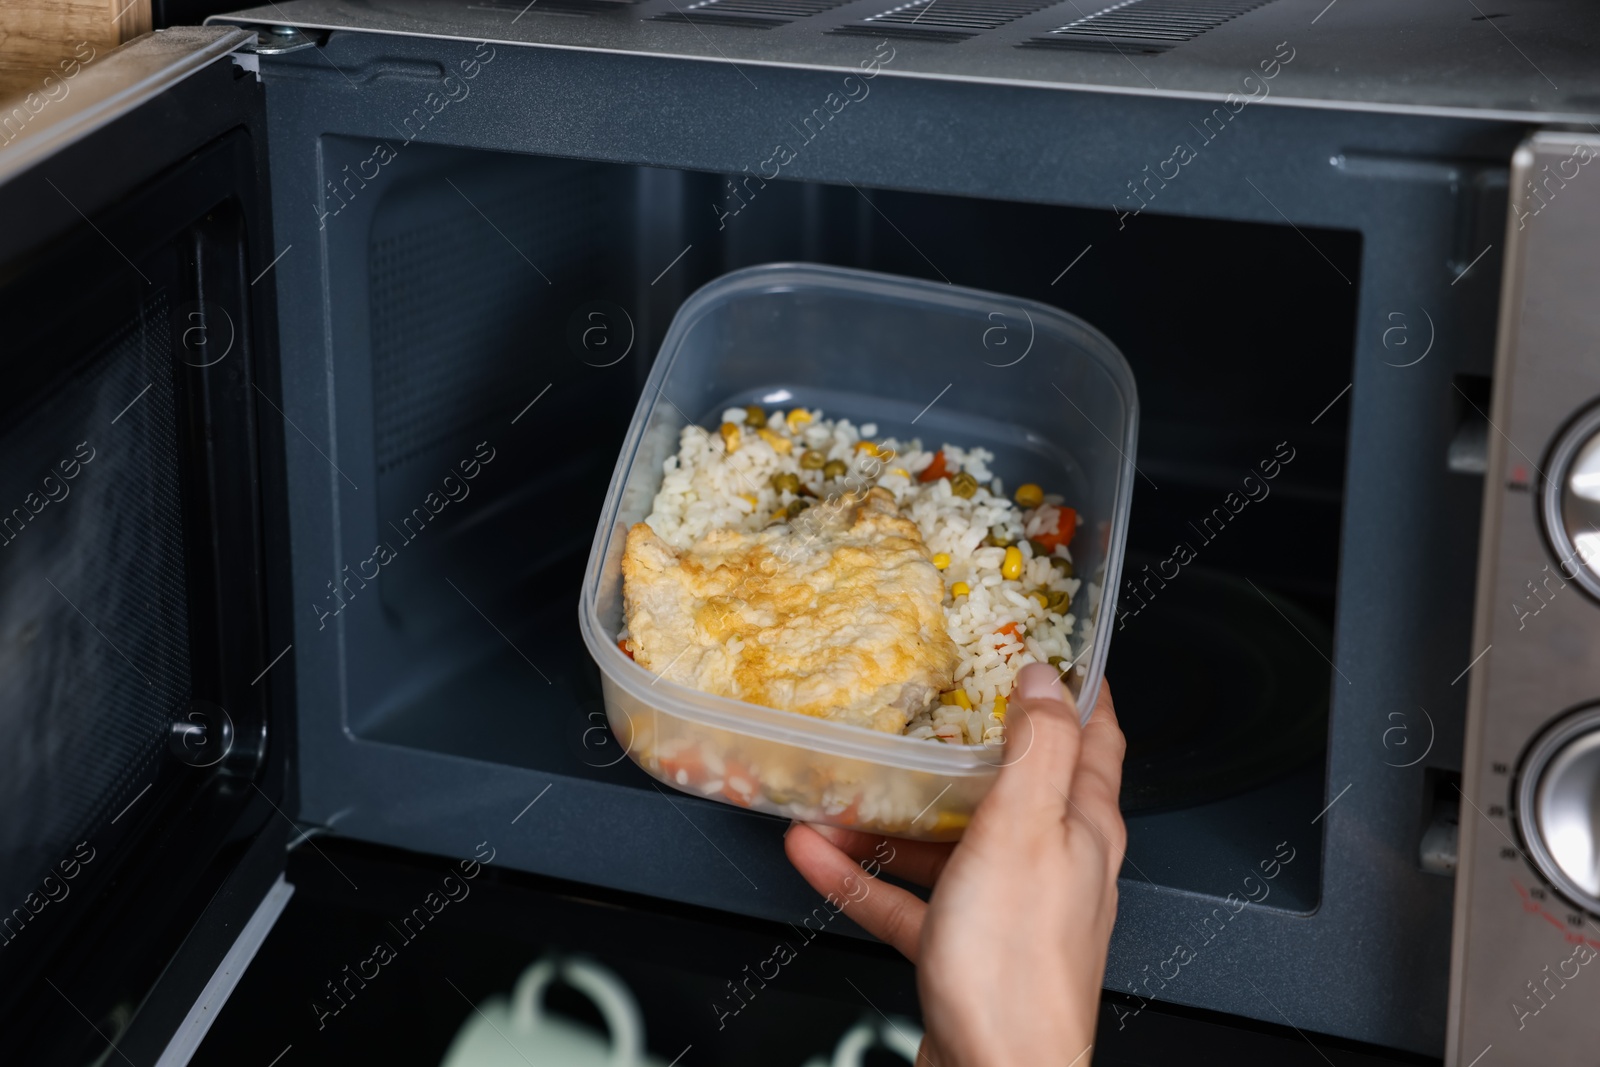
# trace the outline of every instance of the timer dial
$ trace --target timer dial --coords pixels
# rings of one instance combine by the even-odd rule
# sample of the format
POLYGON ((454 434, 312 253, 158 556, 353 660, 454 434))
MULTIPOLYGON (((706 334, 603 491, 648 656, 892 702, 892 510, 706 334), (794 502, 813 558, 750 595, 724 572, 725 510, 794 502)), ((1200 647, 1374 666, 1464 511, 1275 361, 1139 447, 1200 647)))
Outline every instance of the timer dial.
POLYGON ((1533 862, 1557 890, 1591 913, 1600 914, 1600 706, 1591 706, 1562 719, 1536 741, 1525 762, 1518 788, 1518 819, 1533 862))
POLYGON ((1558 559, 1563 576, 1576 580, 1590 595, 1600 598, 1600 405, 1585 412, 1560 436, 1551 453, 1552 477, 1546 480, 1541 499, 1542 516, 1551 547, 1558 559))

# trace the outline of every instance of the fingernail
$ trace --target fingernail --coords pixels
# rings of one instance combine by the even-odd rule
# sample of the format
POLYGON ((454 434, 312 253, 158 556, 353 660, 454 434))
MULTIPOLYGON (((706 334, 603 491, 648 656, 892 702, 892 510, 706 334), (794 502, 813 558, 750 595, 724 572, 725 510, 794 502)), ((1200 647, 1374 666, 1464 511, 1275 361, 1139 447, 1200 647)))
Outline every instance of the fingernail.
POLYGON ((1056 669, 1046 664, 1034 663, 1026 666, 1017 674, 1015 692, 1018 698, 1025 701, 1044 700, 1061 702, 1073 707, 1073 700, 1067 689, 1060 681, 1056 669))

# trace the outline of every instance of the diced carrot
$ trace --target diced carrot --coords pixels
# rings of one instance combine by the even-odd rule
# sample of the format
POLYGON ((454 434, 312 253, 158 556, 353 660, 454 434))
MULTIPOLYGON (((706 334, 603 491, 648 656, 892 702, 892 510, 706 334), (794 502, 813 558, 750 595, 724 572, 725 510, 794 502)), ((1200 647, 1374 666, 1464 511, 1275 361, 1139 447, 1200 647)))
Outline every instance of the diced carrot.
MULTIPOLYGON (((1023 643, 1022 631, 1018 624, 1014 622, 1008 622, 994 632, 998 635, 1003 634, 1013 641, 1019 644, 1023 643)), ((1005 655, 1008 660, 1011 655, 1017 653, 1009 653, 1005 655)))
POLYGON ((722 795, 734 803, 742 807, 749 807, 758 795, 757 778, 750 770, 728 758, 725 762, 725 775, 722 795))
POLYGON ((632 660, 634 656, 625 639, 618 639, 617 644, 619 649, 632 660))
POLYGON ((1051 553, 1058 546, 1070 544, 1075 532, 1077 518, 1075 510, 1069 507, 1060 507, 1055 509, 1057 513, 1057 528, 1055 532, 1042 532, 1032 538, 1051 553))
POLYGON ((944 452, 940 450, 935 453, 932 461, 927 468, 918 474, 918 481, 925 483, 934 481, 948 476, 944 452))
POLYGON ((858 796, 842 811, 833 818, 838 825, 851 826, 855 825, 859 820, 860 797, 858 796))

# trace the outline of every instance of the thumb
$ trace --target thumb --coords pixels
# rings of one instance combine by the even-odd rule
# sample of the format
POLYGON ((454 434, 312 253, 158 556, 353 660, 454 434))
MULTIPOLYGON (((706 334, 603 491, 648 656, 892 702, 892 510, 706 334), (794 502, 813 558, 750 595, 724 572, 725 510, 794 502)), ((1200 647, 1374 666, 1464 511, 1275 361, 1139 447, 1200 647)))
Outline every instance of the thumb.
POLYGON ((1053 667, 1037 663, 1024 667, 1017 677, 1008 709, 1006 750, 1001 772, 984 805, 1004 810, 1006 821, 1021 829, 1034 829, 1044 825, 1058 825, 1066 810, 1081 743, 1081 730, 1076 702, 1053 667))

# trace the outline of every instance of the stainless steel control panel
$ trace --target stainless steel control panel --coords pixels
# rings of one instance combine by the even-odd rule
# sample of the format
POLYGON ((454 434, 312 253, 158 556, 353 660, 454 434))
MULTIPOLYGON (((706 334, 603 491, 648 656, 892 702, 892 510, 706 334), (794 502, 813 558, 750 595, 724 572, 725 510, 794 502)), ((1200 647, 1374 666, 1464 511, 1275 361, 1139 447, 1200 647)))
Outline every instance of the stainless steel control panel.
POLYGON ((1590 1064, 1600 1061, 1600 135, 1546 132, 1524 142, 1513 161, 1481 552, 1461 810, 1447 1063, 1453 1067, 1590 1064))

